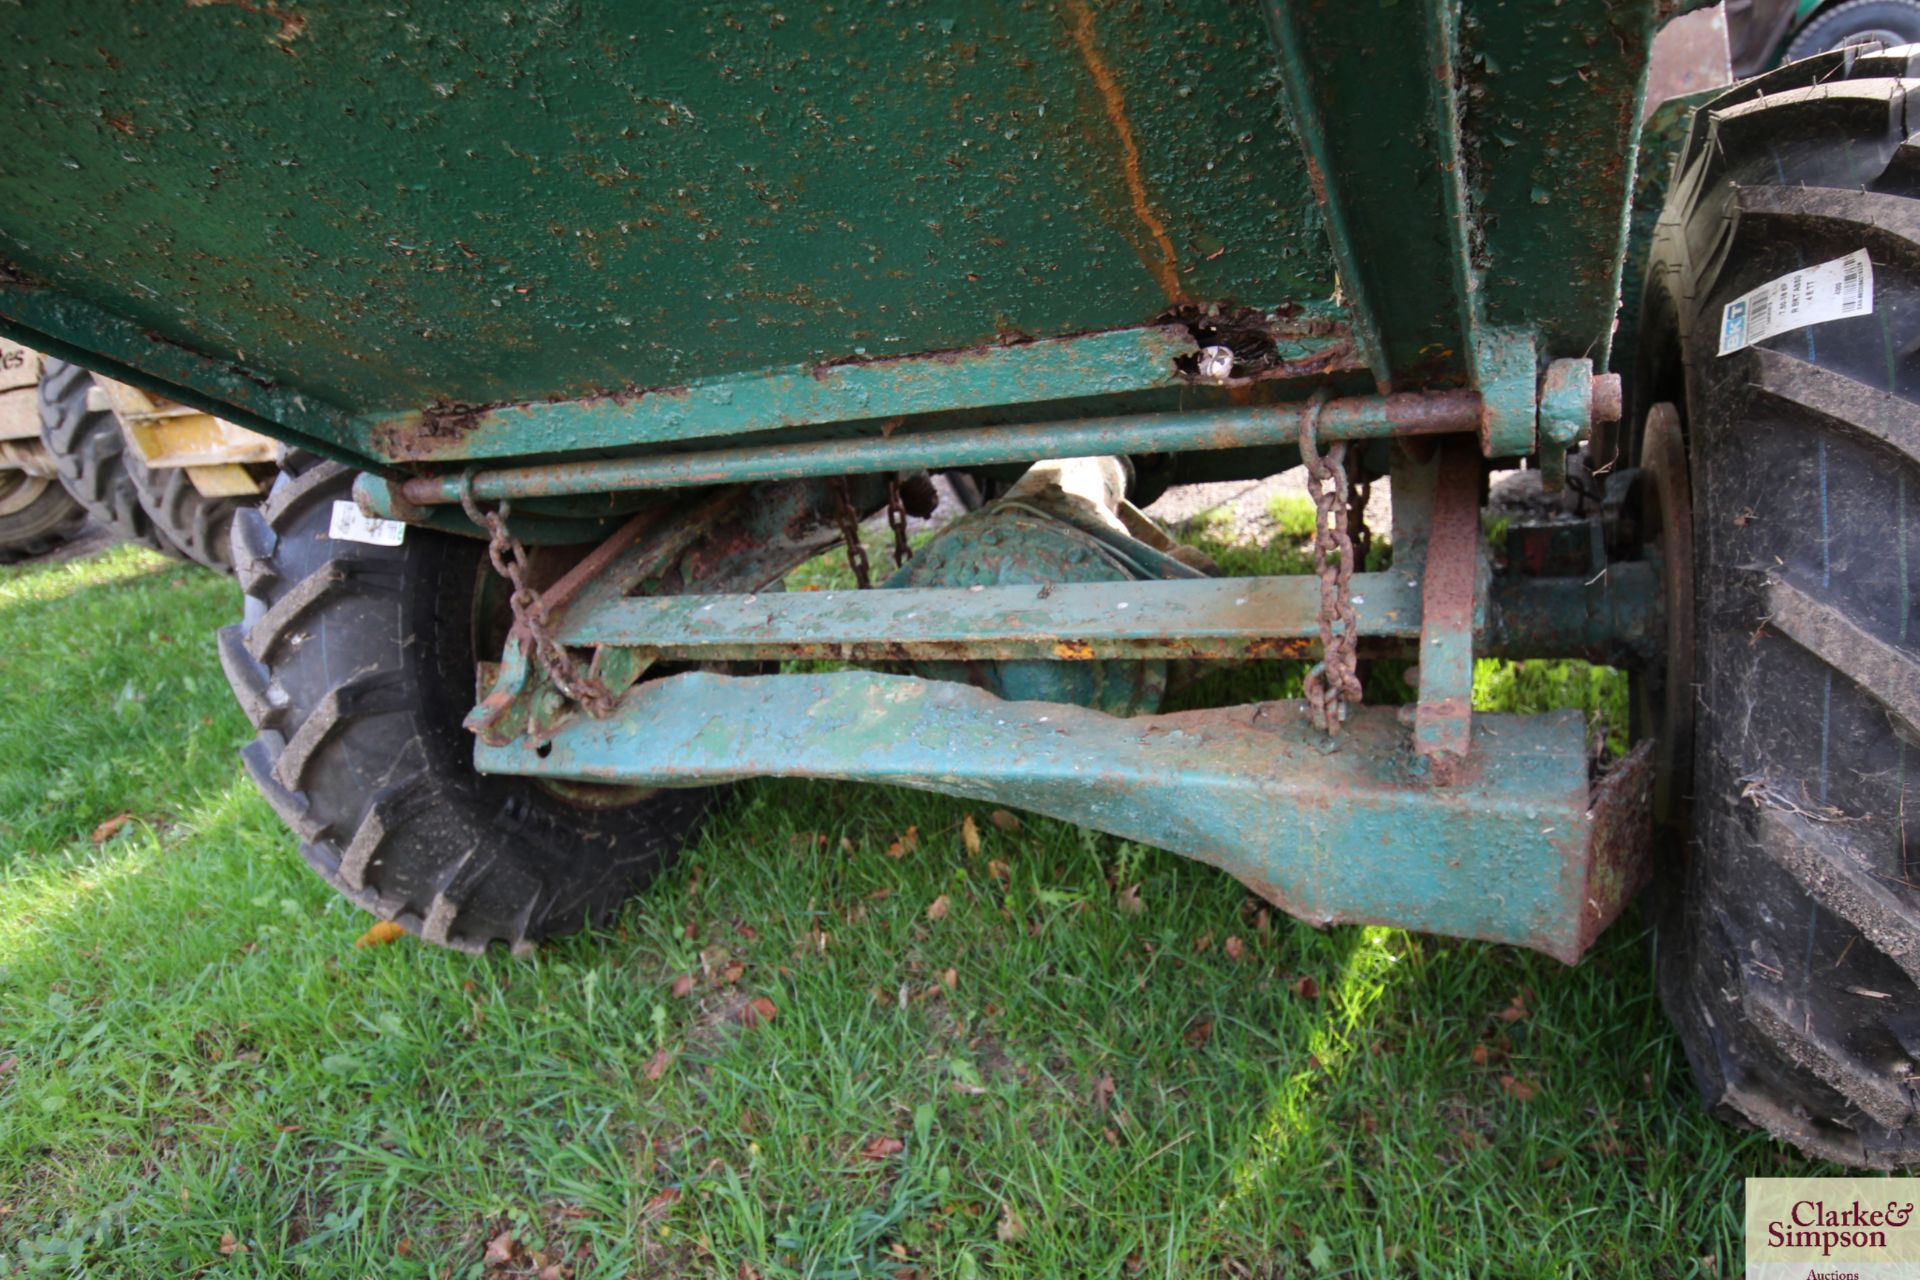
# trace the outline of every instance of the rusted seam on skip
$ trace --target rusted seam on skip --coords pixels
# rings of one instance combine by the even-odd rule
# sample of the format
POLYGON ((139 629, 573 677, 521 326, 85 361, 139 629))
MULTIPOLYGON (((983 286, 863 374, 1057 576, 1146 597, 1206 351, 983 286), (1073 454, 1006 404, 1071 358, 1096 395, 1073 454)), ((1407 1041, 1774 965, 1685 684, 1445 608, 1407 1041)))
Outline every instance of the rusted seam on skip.
POLYGON ((1126 111, 1123 95, 1118 83, 1094 41, 1093 14, 1084 0, 1066 0, 1071 35, 1100 95, 1104 111, 1117 136, 1122 154, 1122 169, 1133 213, 1151 236, 1161 255, 1157 263, 1147 253, 1139 255, 1171 303, 1183 300, 1179 276, 1177 254, 1166 228, 1150 205, 1141 171, 1140 155, 1126 111))

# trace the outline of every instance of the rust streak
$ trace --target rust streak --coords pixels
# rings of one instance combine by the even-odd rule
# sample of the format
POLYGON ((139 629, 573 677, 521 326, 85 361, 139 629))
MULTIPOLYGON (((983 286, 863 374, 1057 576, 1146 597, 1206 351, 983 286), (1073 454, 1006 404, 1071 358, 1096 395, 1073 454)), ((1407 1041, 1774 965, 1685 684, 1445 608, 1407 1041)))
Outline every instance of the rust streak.
POLYGON ((1086 0, 1065 0, 1072 37, 1100 95, 1106 115, 1121 146, 1123 172, 1133 213, 1151 236, 1161 255, 1157 262, 1145 253, 1140 256, 1170 301, 1182 301, 1176 250, 1164 225, 1149 203, 1140 165, 1140 156, 1119 84, 1094 41, 1093 14, 1086 0))

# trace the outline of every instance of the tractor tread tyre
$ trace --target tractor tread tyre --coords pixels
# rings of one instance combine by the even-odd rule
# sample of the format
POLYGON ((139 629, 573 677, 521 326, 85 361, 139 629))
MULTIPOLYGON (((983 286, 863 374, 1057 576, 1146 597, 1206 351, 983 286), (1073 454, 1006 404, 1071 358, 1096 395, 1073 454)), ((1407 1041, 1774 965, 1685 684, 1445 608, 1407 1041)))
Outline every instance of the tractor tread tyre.
POLYGON ((123 538, 222 573, 231 573, 234 558, 229 541, 234 512, 255 502, 252 497, 209 497, 200 493, 185 468, 149 469, 128 445, 113 411, 91 409, 86 404, 93 377, 79 366, 48 357, 40 380, 41 438, 54 457, 64 485, 89 511, 123 538))
POLYGON ((1920 795, 1908 820, 1908 774, 1920 779, 1920 597, 1912 570, 1920 564, 1920 175, 1907 121, 1920 122, 1920 51, 1837 50, 1740 86, 1698 113, 1655 238, 1641 333, 1679 358, 1643 354, 1638 401, 1686 400, 1697 562, 1692 840, 1666 881, 1655 937, 1661 993, 1708 1104, 1823 1158, 1883 1169, 1920 1164, 1920 795), (1724 356, 1717 353, 1722 309, 1752 288, 1863 248, 1873 264, 1873 312, 1778 333, 1724 356))
POLYGON ((604 922, 623 901, 655 878, 698 824, 712 793, 706 790, 637 791, 599 805, 520 777, 481 777, 472 766, 473 739, 461 723, 474 698, 474 606, 487 570, 482 546, 475 541, 413 528, 395 548, 329 538, 333 502, 348 499, 354 473, 330 461, 282 477, 264 505, 239 512, 233 538, 248 620, 219 634, 221 665, 258 736, 241 752, 247 771, 267 801, 299 838, 303 858, 353 904, 433 943, 476 954, 498 940, 521 953, 541 938, 604 922))
POLYGON ((1893 44, 1902 45, 1920 40, 1920 0, 1843 0, 1820 12, 1795 35, 1782 56, 1788 64, 1835 48, 1835 42, 1868 31, 1884 32, 1895 37, 1893 44))
POLYGON ((88 395, 93 386, 91 374, 81 366, 49 357, 44 360, 38 388, 41 440, 53 460, 62 485, 83 508, 118 537, 180 559, 186 554, 159 528, 145 506, 134 471, 145 469, 127 448, 118 420, 110 410, 88 408, 88 395))

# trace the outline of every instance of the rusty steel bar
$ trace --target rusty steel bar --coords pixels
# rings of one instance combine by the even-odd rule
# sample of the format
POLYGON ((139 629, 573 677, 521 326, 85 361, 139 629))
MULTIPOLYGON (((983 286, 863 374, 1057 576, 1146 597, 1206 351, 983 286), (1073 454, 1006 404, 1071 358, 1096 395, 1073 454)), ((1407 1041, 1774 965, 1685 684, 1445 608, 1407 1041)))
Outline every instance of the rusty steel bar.
MULTIPOLYGON (((783 660, 902 661, 1306 658, 1317 653, 1317 581, 1302 575, 1224 579, 805 592, 604 599, 557 614, 555 633, 568 645, 631 648, 668 661, 762 661, 783 660)), ((1629 663, 1649 656, 1660 627, 1660 586, 1648 565, 1618 564, 1600 579, 1515 577, 1497 581, 1472 651, 1481 656, 1566 658, 1629 663)), ((1356 574, 1351 586, 1360 637, 1371 655, 1412 654, 1421 631, 1419 579, 1401 571, 1356 574)))
POLYGON ((1422 581, 1422 626, 1419 651, 1419 699, 1415 715, 1414 748, 1417 755, 1439 759, 1462 757, 1469 748, 1474 652, 1473 640, 1481 545, 1479 507, 1480 456, 1460 442, 1439 446, 1422 581))
MULTIPOLYGON (((1317 584, 1306 575, 1251 578, 1013 585, 966 588, 900 588, 750 595, 637 597, 608 602, 565 618, 559 629, 567 644, 635 647, 672 660, 829 659, 853 660, 1090 659, 1114 657, 1295 658, 1316 648, 1317 584)), ((1419 595, 1402 573, 1356 575, 1353 592, 1363 632, 1410 640, 1419 633, 1419 595)))
MULTIPOLYGON (((830 476, 1019 463, 1043 458, 1197 451, 1289 444, 1296 440, 1299 406, 1291 404, 1174 412, 786 444, 771 444, 633 458, 543 464, 483 470, 472 477, 472 495, 486 501, 757 482, 812 476, 830 476)), ((1478 431, 1483 400, 1474 390, 1344 397, 1326 401, 1316 432, 1322 441, 1359 440, 1478 431)), ((410 508, 458 502, 465 479, 453 474, 413 478, 396 487, 378 477, 368 476, 359 487, 363 506, 382 517, 405 519, 410 508)))

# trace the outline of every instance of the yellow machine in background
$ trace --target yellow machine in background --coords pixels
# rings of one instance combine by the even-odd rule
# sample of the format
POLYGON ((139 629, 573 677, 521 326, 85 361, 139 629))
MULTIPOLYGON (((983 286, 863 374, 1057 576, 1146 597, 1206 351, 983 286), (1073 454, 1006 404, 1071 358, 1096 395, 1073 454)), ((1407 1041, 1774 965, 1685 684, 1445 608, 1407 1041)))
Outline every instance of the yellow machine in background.
POLYGON ((262 499, 277 473, 282 444, 232 423, 0 339, 0 563, 41 554, 78 533, 89 515, 122 537, 226 573, 232 566, 227 530, 234 511, 262 499))

